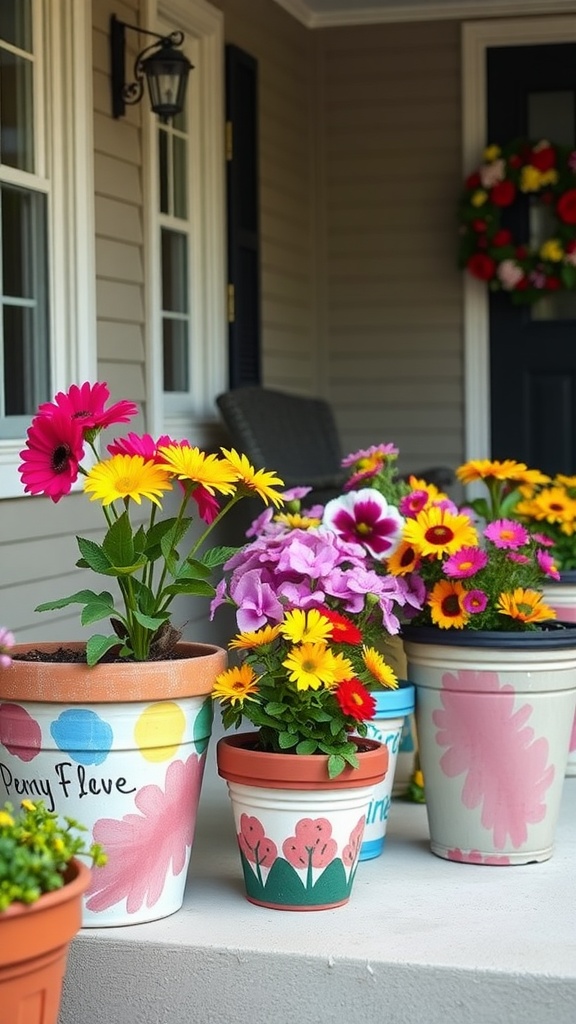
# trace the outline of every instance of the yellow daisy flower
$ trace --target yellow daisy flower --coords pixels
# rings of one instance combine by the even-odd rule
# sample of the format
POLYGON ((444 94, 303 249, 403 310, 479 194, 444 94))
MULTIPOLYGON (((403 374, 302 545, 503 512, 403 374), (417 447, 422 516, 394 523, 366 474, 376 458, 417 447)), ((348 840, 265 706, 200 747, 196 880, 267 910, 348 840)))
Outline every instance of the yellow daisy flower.
POLYGON ((339 664, 333 653, 324 643, 305 643, 300 646, 293 647, 286 659, 282 662, 283 666, 288 669, 289 679, 296 684, 298 690, 317 690, 321 687, 330 688, 340 681, 337 677, 339 668, 339 664))
POLYGON ((444 555, 453 553, 463 546, 476 546, 478 542, 476 531, 468 516, 461 514, 455 514, 446 509, 432 506, 425 509, 414 518, 406 521, 403 536, 405 542, 414 546, 417 552, 424 556, 433 556, 440 558, 444 555))
POLYGON ((493 162, 500 156, 501 152, 501 148, 495 144, 491 144, 484 149, 483 155, 484 159, 488 162, 493 162))
POLYGON ((362 651, 362 658, 367 670, 378 683, 389 688, 394 689, 398 688, 398 682, 397 677, 391 666, 388 665, 381 653, 377 651, 374 647, 363 646, 362 651))
POLYGON ((21 806, 28 811, 33 812, 37 810, 36 804, 32 801, 24 798, 21 802, 21 806))
POLYGON ((529 589, 517 588, 511 593, 501 593, 498 599, 497 606, 498 612, 520 621, 529 623, 543 621, 556 618, 556 612, 544 603, 542 593, 529 589))
POLYGON ((525 193, 538 191, 542 186, 543 182, 542 179, 543 175, 537 168, 531 165, 526 165, 522 167, 520 175, 520 190, 525 193))
POLYGON ((160 465, 179 479, 201 485, 212 494, 217 491, 225 495, 234 494, 236 489, 235 484, 237 477, 227 461, 220 459, 214 454, 206 454, 197 447, 191 447, 184 445, 173 444, 173 445, 159 447, 159 453, 165 462, 160 465))
POLYGON ((240 703, 258 693, 258 677, 251 666, 244 664, 224 671, 217 676, 213 687, 212 696, 222 702, 229 701, 232 705, 240 703))
POLYGON ((321 522, 320 518, 306 516, 299 513, 280 513, 274 516, 274 521, 281 523, 291 529, 311 529, 319 526, 321 522))
POLYGON ((255 647, 261 647, 271 643, 280 635, 280 625, 275 626, 267 625, 255 631, 246 631, 237 635, 229 644, 229 649, 251 649, 255 647))
POLYGON ((428 494, 430 502, 435 502, 446 499, 447 496, 444 492, 440 491, 438 487, 422 478, 418 478, 411 474, 408 481, 412 490, 424 491, 428 494))
POLYGON ((390 573, 395 576, 400 576, 405 575, 416 570, 419 563, 419 557, 413 545, 406 542, 402 541, 391 556, 386 561, 386 565, 390 573))
POLYGON ((461 483, 466 484, 479 480, 494 479, 502 481, 512 481, 525 484, 547 483, 551 479, 538 470, 529 470, 524 463, 520 463, 513 460, 501 460, 471 460, 457 468, 456 474, 461 483))
POLYGON ((554 484, 558 484, 568 488, 576 488, 576 476, 568 476, 561 474, 557 474, 553 482, 554 484))
POLYGON ((537 520, 544 520, 549 523, 565 523, 572 522, 576 517, 576 500, 570 498, 563 487, 550 487, 544 489, 535 496, 530 503, 531 513, 537 520))
POLYGON ((549 239, 541 245, 539 252, 540 256, 543 260, 547 260, 551 262, 560 262, 563 258, 564 254, 564 250, 559 239, 553 238, 554 239, 549 239))
POLYGON ((280 627, 280 631, 283 636, 294 644, 306 642, 311 643, 322 643, 331 638, 333 630, 333 624, 316 609, 311 609, 307 611, 300 609, 295 609, 286 613, 284 621, 280 627))
POLYGON ((435 584, 428 598, 433 623, 441 628, 463 628, 471 617, 462 606, 461 599, 466 592, 462 584, 457 581, 442 580, 435 584))
POLYGON ((0 809, 0 828, 5 827, 10 827, 14 825, 14 820, 10 814, 6 811, 0 809))
POLYGON ((476 207, 480 207, 488 200, 488 195, 486 191, 480 190, 476 190, 472 195, 470 199, 472 205, 476 207))
POLYGON ((284 486, 284 481, 273 472, 262 469, 256 471, 244 454, 240 454, 233 449, 220 448, 226 461, 235 472, 236 479, 249 491, 257 494, 267 505, 270 500, 276 508, 284 504, 284 499, 274 488, 284 486))
POLYGON ((130 498, 140 504, 143 496, 161 507, 160 499, 163 493, 172 489, 172 484, 166 471, 154 462, 145 460, 142 456, 118 454, 93 466, 84 479, 84 491, 92 493, 90 501, 100 500, 105 507, 116 500, 130 498))

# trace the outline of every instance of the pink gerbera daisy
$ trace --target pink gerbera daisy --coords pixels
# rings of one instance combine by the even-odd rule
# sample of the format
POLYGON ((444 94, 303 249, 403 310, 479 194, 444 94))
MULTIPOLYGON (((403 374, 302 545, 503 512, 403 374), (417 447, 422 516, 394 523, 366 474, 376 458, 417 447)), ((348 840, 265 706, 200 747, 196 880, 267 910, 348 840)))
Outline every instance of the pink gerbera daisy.
POLYGON ((462 598, 462 605, 466 611, 471 614, 477 614, 484 611, 488 603, 488 597, 486 593, 478 588, 467 592, 465 594, 462 598))
POLYGON ((553 557, 549 552, 538 549, 536 552, 536 557, 541 570, 548 576, 558 581, 560 578, 560 573, 554 561, 553 557))
POLYGON ((484 531, 484 535, 495 544, 496 548, 516 550, 527 543, 530 535, 526 528, 519 523, 508 519, 499 519, 489 524, 484 531))
POLYGON ((220 509, 218 499, 213 495, 202 485, 198 485, 192 492, 192 497, 197 504, 199 515, 206 524, 211 524, 217 516, 220 509))
POLYGON ((362 449, 350 454, 341 460, 341 465, 344 467, 352 466, 365 460, 371 461, 375 456, 381 463, 387 456, 397 456, 400 450, 392 443, 374 445, 367 449, 362 449))
POLYGON ((430 496, 427 490, 421 489, 415 489, 400 499, 399 508, 402 514, 407 517, 414 517, 427 506, 430 500, 430 496))
POLYGON ((38 411, 40 415, 53 416, 55 410, 59 409, 71 419, 79 421, 83 431, 98 431, 117 423, 127 422, 139 412, 137 406, 130 401, 122 400, 105 409, 105 404, 109 397, 109 389, 107 384, 103 382, 97 382, 93 384, 86 382, 80 386, 73 384, 67 392, 59 392, 55 397, 54 402, 45 403, 40 406, 38 411))
POLYGON ((446 576, 454 578, 466 578, 474 575, 487 564, 488 557, 485 551, 479 547, 471 546, 464 546, 448 558, 444 564, 444 572, 446 576))
POLYGON ((34 418, 27 432, 26 448, 19 453, 22 460, 19 470, 26 494, 46 494, 56 503, 64 495, 69 493, 78 476, 78 466, 84 454, 82 429, 78 421, 71 419, 68 414, 55 407, 51 416, 39 415, 34 418))
POLYGON ((140 435, 130 431, 125 437, 117 438, 110 444, 106 446, 111 455, 140 455, 147 461, 162 461, 162 456, 158 455, 158 450, 160 446, 165 446, 176 443, 167 435, 162 435, 157 441, 149 434, 144 434, 140 435))

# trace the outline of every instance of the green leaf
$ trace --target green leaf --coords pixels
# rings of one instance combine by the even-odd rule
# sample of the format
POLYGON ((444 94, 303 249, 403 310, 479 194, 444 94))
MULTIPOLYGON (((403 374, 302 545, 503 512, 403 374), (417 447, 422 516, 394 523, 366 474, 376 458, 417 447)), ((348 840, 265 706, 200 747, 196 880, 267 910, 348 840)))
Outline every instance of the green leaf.
POLYGON ((94 542, 83 538, 77 537, 77 541, 83 561, 89 568, 98 573, 105 574, 110 574, 111 564, 102 547, 94 542))
POLYGON ((202 562, 211 569, 223 564, 236 554, 240 549, 239 547, 219 546, 210 549, 203 554, 202 558, 202 562))
POLYGON ((345 768, 345 759, 339 755, 334 754, 328 757, 328 774, 330 779, 337 777, 345 768))
POLYGON ((272 702, 267 703, 266 707, 267 713, 273 717, 281 717, 287 708, 286 704, 279 702, 272 702))
POLYGON ((103 541, 102 548, 112 566, 123 567, 132 565, 135 560, 135 554, 132 530, 128 514, 126 510, 110 527, 103 541))
POLYGON ((90 590, 82 590, 70 596, 41 604, 35 608, 35 611, 48 611, 61 609, 75 603, 87 605, 94 601, 96 602, 105 597, 109 597, 112 603, 113 608, 113 601, 111 596, 105 592, 99 595, 90 590))
POLYGON ((106 637, 101 635, 96 634, 88 640, 86 647, 87 662, 89 666, 93 666, 110 650, 118 646, 119 640, 116 635, 106 637))
POLYGON ((301 755, 310 755, 315 753, 317 749, 317 745, 314 740, 308 739, 310 740, 304 740, 297 744, 296 749, 296 754, 301 755))
POLYGON ((109 593, 102 593, 97 600, 91 601, 85 605, 81 615, 81 625, 89 625, 103 618, 108 617, 115 612, 114 600, 109 593))
POLYGON ((159 616, 148 616, 137 610, 135 610, 133 614, 136 620, 140 625, 149 630, 157 630, 163 623, 169 619, 169 613, 159 616))
POLYGON ((188 578, 191 579, 209 579, 211 575, 211 568, 207 566, 201 561, 197 559, 192 558, 185 560, 179 568, 178 577, 180 579, 188 578))
POLYGON ((190 580, 179 580, 163 588, 163 594, 180 595, 191 595, 209 597, 215 596, 215 588, 210 584, 202 580, 190 580))
POLYGON ((278 742, 281 749, 288 749, 295 746, 297 744, 298 740, 297 736, 294 735, 289 732, 280 732, 278 736, 278 742))

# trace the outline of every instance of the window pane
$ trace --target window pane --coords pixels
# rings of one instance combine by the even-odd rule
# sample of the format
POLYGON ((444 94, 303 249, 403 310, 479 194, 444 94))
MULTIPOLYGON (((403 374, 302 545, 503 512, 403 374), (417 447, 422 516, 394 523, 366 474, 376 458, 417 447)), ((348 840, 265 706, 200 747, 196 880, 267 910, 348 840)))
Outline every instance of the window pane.
POLYGON ((32 75, 32 65, 29 61, 0 48, 0 162, 15 168, 30 172, 34 170, 33 124, 32 75))
POLYGON ((173 174, 174 216, 184 219, 187 217, 187 183, 186 179, 187 161, 187 141, 173 135, 172 139, 173 145, 173 174))
MULTIPOLYGON (((11 187, 3 187, 0 191, 1 214, 0 221, 2 236, 0 240, 3 253, 2 290, 0 297, 2 304, 1 366, 2 372, 2 411, 5 416, 31 416, 40 402, 48 399, 49 361, 46 219, 47 200, 45 195, 11 187)), ((2 436, 14 436, 20 426, 5 420, 0 426, 2 436)))
POLYGON ((168 174, 168 135, 165 129, 159 128, 158 144, 159 164, 159 171, 160 211, 163 213, 169 213, 168 174))
POLYGON ((162 310, 184 313, 188 312, 187 281, 188 277, 187 238, 184 234, 163 229, 161 233, 162 283, 162 310))
POLYGON ((167 392, 189 391, 188 365, 188 321, 163 318, 163 389, 167 392))
POLYGON ((0 0, 0 38, 21 49, 31 51, 32 44, 30 0, 0 0))

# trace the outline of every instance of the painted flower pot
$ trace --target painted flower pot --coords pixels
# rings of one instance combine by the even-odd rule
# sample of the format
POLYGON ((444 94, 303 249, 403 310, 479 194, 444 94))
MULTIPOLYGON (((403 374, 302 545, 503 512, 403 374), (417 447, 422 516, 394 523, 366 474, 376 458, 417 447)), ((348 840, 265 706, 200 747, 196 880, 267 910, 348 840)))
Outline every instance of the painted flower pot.
POLYGON ((555 622, 554 627, 519 633, 448 631, 425 627, 404 630, 410 678, 416 685, 416 710, 420 757, 426 785, 426 800, 432 853, 451 860, 498 865, 523 864, 547 860, 552 854, 576 701, 576 627, 555 622))
POLYGON ((65 974, 69 944, 82 925, 82 895, 90 883, 90 870, 76 859, 70 863, 66 884, 62 888, 43 895, 36 903, 26 906, 16 902, 0 914, 0 1020, 9 1024, 57 1024, 59 1013, 63 980, 65 974))
MULTIPOLYGON (((5 798, 16 804, 21 798, 42 799, 49 808, 83 822, 109 855, 106 866, 93 869, 91 884, 85 896, 83 927, 96 927, 135 924, 169 916, 181 907, 195 828, 196 815, 212 721, 211 689, 216 675, 226 666, 226 653, 216 646, 184 643, 177 646, 178 657, 167 661, 102 663, 90 668, 82 663, 16 660, 0 674, 0 803, 5 798)), ((13 655, 29 650, 31 645, 16 645, 13 655)), ((43 644, 37 648, 46 652, 63 645, 43 644)), ((66 648, 81 649, 81 644, 65 644, 66 648)))
MULTIPOLYGON (((564 621, 576 623, 576 571, 561 573, 560 582, 551 583, 544 588, 544 601, 555 610, 559 618, 564 621)), ((573 721, 566 772, 567 776, 576 776, 576 715, 573 721)))
POLYGON ((348 902, 357 868, 368 808, 374 788, 385 777, 389 756, 385 745, 372 740, 361 740, 358 769, 347 768, 335 779, 328 779, 326 756, 267 753, 255 749, 256 732, 222 737, 217 746, 218 773, 227 781, 233 812, 248 901, 257 905, 280 910, 309 911, 338 907, 348 902))
POLYGON ((399 681, 399 686, 397 690, 373 691, 372 695, 376 701, 376 713, 374 718, 366 723, 368 730, 368 737, 384 744, 388 750, 389 758, 388 768, 385 778, 375 788, 368 807, 364 836, 360 853, 360 861, 375 858, 383 852, 385 841, 387 823, 393 791, 395 771, 402 741, 403 729, 406 718, 414 711, 415 697, 415 687, 407 681, 399 681))

